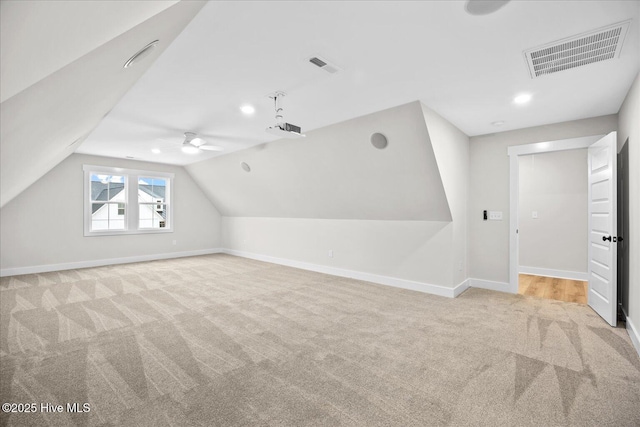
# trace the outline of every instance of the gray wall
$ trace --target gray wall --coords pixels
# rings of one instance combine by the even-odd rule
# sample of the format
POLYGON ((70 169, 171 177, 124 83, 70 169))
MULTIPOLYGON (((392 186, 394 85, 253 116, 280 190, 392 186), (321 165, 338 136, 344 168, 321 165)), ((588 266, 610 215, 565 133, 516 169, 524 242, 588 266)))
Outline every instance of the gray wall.
POLYGON ((640 203, 640 73, 636 78, 620 110, 619 115, 618 148, 621 148, 625 141, 629 138, 629 215, 629 231, 626 237, 629 244, 629 259, 630 263, 629 278, 629 311, 628 315, 638 333, 640 333, 640 203))
MULTIPOLYGON (((466 205, 468 181, 468 137, 433 111, 417 102, 378 114, 375 121, 357 119, 323 129, 322 138, 307 137, 308 141, 295 141, 295 150, 280 150, 278 145, 289 146, 288 142, 272 142, 260 151, 251 154, 256 165, 280 162, 280 174, 287 175, 299 162, 341 157, 340 167, 331 168, 331 164, 325 165, 332 173, 320 172, 309 179, 330 181, 334 193, 310 192, 310 196, 317 196, 322 204, 334 207, 344 191, 350 188, 349 177, 355 171, 363 176, 382 177, 386 184, 378 189, 381 204, 389 204, 367 211, 367 203, 356 191, 348 206, 354 207, 351 219, 322 218, 328 211, 326 206, 319 209, 316 218, 290 218, 258 217, 228 216, 223 217, 223 243, 226 248, 249 253, 449 287, 458 285, 467 278, 466 259, 466 205), (380 153, 369 146, 366 138, 374 128, 396 121, 399 110, 405 112, 411 120, 400 135, 390 133, 389 147, 380 153), (342 140, 343 146, 336 146, 334 138, 325 138, 329 134, 339 135, 362 133, 366 137, 362 146, 355 140, 342 140), (450 221, 438 221, 439 216, 428 216, 434 209, 450 214, 450 221), (384 211, 393 213, 393 221, 375 217, 384 211), (412 174, 416 165, 421 169, 428 169, 429 176, 412 174), (428 221, 410 221, 414 212, 420 217, 433 219, 428 221), (429 209, 415 210, 423 201, 432 205, 429 209), (371 160, 367 156, 386 156, 387 161, 371 160), (439 191, 443 191, 447 199, 441 200, 439 191), (333 258, 328 257, 328 250, 333 250, 333 258), (405 186, 407 180, 418 180, 405 186)), ((216 198, 215 182, 210 176, 212 169, 229 167, 240 170, 238 163, 248 153, 240 152, 188 168, 216 198)), ((279 186, 280 199, 295 204, 297 190, 279 186)), ((282 213, 272 200, 267 206, 271 213, 282 213)), ((247 212, 253 212, 249 205, 247 212)))
POLYGON ((470 138, 469 234, 469 277, 472 278, 505 283, 509 282, 509 162, 507 152, 509 146, 603 134, 616 130, 618 123, 617 114, 587 119, 553 124, 542 126, 474 137, 470 138), (481 213, 484 209, 503 211, 503 221, 483 221, 481 213))
POLYGON ((66 159, 6 205, 0 211, 0 269, 6 269, 140 256, 155 255, 220 248, 220 215, 182 167, 74 154, 66 159), (83 227, 83 164, 98 165, 174 173, 174 232, 168 233, 85 237, 83 227))
POLYGON ((307 137, 293 140, 283 139, 187 166, 186 168, 224 216, 233 217, 319 218, 325 219, 450 221, 451 216, 433 148, 429 141, 429 136, 420 103, 414 102, 404 105, 307 132, 307 137), (373 132, 381 132, 387 136, 389 145, 380 151, 372 146, 369 139, 373 132), (249 164, 252 170, 247 173, 239 167, 242 162, 249 164))
POLYGON ((561 272, 577 272, 586 274, 588 253, 588 214, 587 149, 582 149, 519 156, 519 247, 520 267, 557 270, 561 272), (537 219, 533 219, 533 211, 537 212, 537 219))

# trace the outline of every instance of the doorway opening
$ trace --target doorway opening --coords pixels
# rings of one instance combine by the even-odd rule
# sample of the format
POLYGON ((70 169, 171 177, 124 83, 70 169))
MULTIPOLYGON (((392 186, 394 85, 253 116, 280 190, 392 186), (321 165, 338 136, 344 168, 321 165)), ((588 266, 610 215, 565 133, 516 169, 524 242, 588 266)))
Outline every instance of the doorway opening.
POLYGON ((617 264, 618 278, 617 282, 618 296, 618 320, 625 322, 628 315, 629 309, 629 245, 628 240, 623 239, 629 229, 629 191, 628 174, 629 162, 628 145, 629 139, 627 138, 622 147, 618 153, 617 166, 617 204, 618 208, 617 213, 618 237, 618 255, 617 264))
POLYGON ((519 273, 519 294, 533 296, 541 298, 587 305, 588 282, 584 281, 546 276, 534 275, 519 273))
POLYGON ((617 323, 617 250, 619 237, 617 233, 617 156, 616 132, 612 132, 607 135, 601 135, 531 144, 511 146, 508 150, 510 169, 510 222, 509 291, 517 294, 519 287, 519 229, 520 225, 519 210, 519 157, 527 155, 587 148, 588 224, 588 239, 586 243, 588 253, 587 272, 588 286, 587 299, 588 305, 608 323, 615 327, 617 323))
POLYGON ((529 154, 518 156, 519 168, 519 195, 518 199, 519 225, 518 293, 548 299, 587 304, 588 256, 588 201, 587 148, 529 154))

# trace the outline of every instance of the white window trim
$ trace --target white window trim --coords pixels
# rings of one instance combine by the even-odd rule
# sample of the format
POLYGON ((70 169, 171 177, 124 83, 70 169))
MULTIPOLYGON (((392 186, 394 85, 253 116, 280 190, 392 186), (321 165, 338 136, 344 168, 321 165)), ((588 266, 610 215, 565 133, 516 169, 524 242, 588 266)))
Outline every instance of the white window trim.
POLYGON ((171 173, 163 172, 112 167, 89 165, 83 165, 84 177, 84 236, 89 237, 119 235, 146 234, 171 233, 173 229, 174 218, 173 213, 173 179, 175 174, 171 173), (91 173, 98 173, 112 175, 120 175, 125 176, 125 194, 127 198, 125 208, 125 230, 105 230, 91 231, 92 210, 91 203, 91 192, 90 177, 91 173), (138 177, 145 177, 164 178, 168 180, 168 188, 164 203, 167 210, 167 227, 159 228, 139 229, 138 177))

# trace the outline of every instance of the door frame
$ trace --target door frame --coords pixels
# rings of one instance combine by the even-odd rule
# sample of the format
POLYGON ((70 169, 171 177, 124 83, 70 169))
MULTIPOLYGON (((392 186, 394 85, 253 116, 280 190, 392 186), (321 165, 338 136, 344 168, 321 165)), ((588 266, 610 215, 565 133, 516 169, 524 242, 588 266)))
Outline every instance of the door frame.
POLYGON ((509 146, 508 149, 510 178, 509 243, 509 281, 508 292, 518 294, 519 260, 519 236, 518 232, 519 226, 519 156, 526 155, 586 148, 607 135, 605 134, 590 136, 520 145, 509 146))

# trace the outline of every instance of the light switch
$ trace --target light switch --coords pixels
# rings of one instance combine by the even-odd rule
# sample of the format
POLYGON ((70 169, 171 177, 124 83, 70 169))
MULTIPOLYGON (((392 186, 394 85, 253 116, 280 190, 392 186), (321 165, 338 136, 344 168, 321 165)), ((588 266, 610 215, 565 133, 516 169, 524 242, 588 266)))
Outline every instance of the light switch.
POLYGON ((489 214, 489 220, 501 220, 503 219, 502 215, 502 211, 490 211, 489 214))
POLYGON ((533 219, 537 219, 538 217, 538 212, 536 211, 532 211, 532 217, 533 219))

